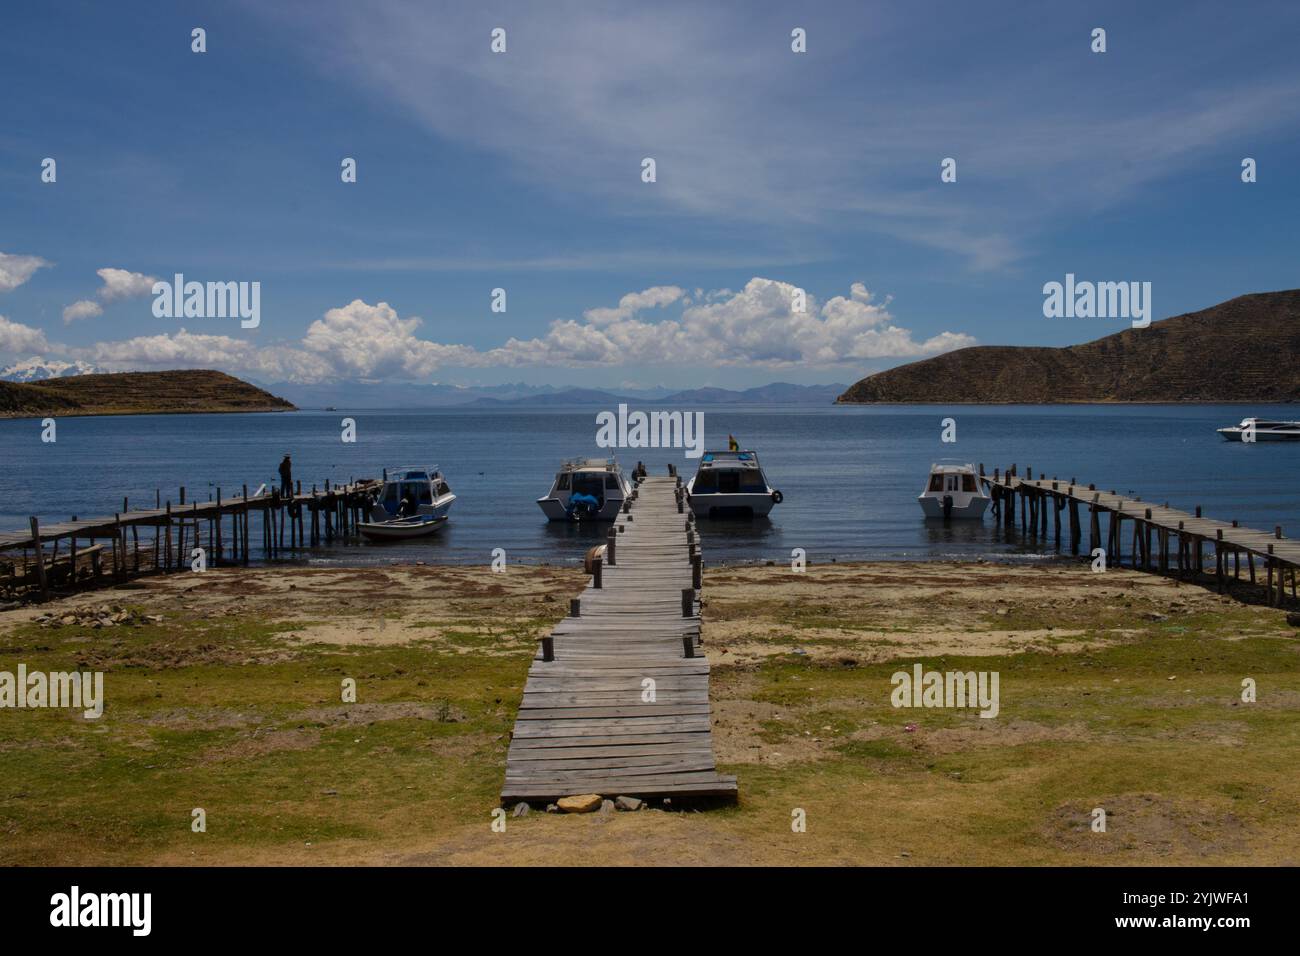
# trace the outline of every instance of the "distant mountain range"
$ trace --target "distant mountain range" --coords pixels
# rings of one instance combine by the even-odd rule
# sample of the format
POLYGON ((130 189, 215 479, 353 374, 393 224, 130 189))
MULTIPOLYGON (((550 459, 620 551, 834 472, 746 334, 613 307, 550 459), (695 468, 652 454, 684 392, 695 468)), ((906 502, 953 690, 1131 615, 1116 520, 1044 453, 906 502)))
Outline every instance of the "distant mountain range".
POLYGON ((591 405, 610 406, 622 403, 653 402, 659 405, 674 406, 688 406, 718 404, 828 404, 834 402, 845 387, 839 384, 806 386, 787 383, 774 383, 765 386, 736 390, 711 387, 673 392, 653 397, 630 394, 619 394, 602 390, 573 388, 544 394, 509 399, 482 397, 469 403, 475 406, 532 406, 591 405))
POLYGON ((0 370, 0 380, 14 382, 29 382, 82 375, 104 373, 106 370, 82 361, 70 362, 33 357, 0 370))
POLYGON ((980 346, 958 350, 877 373, 857 382, 839 397, 839 403, 1048 403, 1169 402, 1271 403, 1300 401, 1300 290, 1244 295, 1206 309, 1155 322, 1145 329, 1128 329, 1087 343, 1063 348, 980 346))
MULTIPOLYGON (((533 406, 592 405, 611 406, 621 403, 654 403, 683 406, 718 404, 831 404, 845 389, 844 384, 812 385, 777 383, 740 390, 711 387, 678 391, 663 386, 646 388, 593 389, 519 383, 484 386, 468 386, 434 383, 339 382, 322 384, 271 383, 253 380, 252 386, 283 396, 283 400, 302 408, 409 409, 461 406, 533 406)), ((106 374, 104 370, 83 361, 71 362, 33 357, 0 370, 0 382, 38 383, 83 376, 106 374)))

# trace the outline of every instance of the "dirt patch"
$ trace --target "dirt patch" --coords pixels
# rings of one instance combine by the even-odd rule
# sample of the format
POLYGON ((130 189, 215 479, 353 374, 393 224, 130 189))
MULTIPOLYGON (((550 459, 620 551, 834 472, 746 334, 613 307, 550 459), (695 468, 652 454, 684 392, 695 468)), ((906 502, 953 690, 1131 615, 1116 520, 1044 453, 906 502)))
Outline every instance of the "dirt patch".
POLYGON ((1091 806, 1071 804, 1055 807, 1042 833, 1057 848, 1090 857, 1104 858, 1138 851, 1158 857, 1190 854, 1207 857, 1243 852, 1247 843, 1247 828, 1238 817, 1202 802, 1185 801, 1157 794, 1124 794, 1099 799, 1091 806), (1105 810, 1105 832, 1094 832, 1094 809, 1105 810))
POLYGON ((260 757, 280 752, 309 750, 320 744, 320 730, 313 728, 296 728, 284 730, 256 730, 228 744, 208 749, 202 756, 201 763, 216 763, 260 757))
POLYGON ((305 722, 327 726, 367 726, 378 722, 402 719, 415 719, 446 723, 459 723, 466 719, 465 713, 447 702, 424 704, 412 702, 391 702, 387 703, 362 703, 309 709, 295 714, 288 718, 288 722, 305 722))

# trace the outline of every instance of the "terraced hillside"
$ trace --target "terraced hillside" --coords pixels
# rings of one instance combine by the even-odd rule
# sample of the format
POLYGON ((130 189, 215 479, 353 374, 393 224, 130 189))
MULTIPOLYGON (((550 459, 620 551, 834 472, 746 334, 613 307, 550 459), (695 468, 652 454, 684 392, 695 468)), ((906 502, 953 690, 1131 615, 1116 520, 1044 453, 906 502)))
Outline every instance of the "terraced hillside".
MULTIPOLYGON (((860 380, 837 399, 838 403, 934 403, 1281 402, 1300 401, 1300 289, 1241 296, 1204 310, 1154 322, 1146 329, 1129 329, 1083 344, 1062 348, 999 346, 975 346, 881 372, 860 380)), ((1039 317, 1038 321, 1098 322, 1094 320, 1050 320, 1039 317)))
POLYGON ((292 404, 242 380, 215 370, 175 370, 171 371, 96 374, 44 380, 37 384, 0 382, 0 417, 10 418, 43 416, 282 411, 295 409, 292 404))

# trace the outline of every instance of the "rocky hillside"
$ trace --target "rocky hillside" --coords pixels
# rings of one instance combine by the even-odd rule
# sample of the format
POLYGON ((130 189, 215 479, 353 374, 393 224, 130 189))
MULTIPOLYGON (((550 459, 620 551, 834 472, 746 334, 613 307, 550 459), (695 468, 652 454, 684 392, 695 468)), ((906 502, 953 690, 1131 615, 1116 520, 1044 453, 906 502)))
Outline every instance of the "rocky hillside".
POLYGON ((214 370, 177 370, 173 371, 94 374, 44 380, 37 384, 0 382, 0 418, 53 416, 283 411, 295 409, 292 404, 235 377, 214 370))
MULTIPOLYGON (((1154 322, 1147 329, 1128 329, 1084 344, 1062 348, 983 346, 967 348, 874 374, 852 385, 836 400, 841 403, 944 403, 1250 402, 1255 403, 1300 401, 1300 289, 1242 296, 1207 309, 1154 322)), ((1038 321, 1074 321, 1082 325, 1094 320, 1047 320, 1038 321)))

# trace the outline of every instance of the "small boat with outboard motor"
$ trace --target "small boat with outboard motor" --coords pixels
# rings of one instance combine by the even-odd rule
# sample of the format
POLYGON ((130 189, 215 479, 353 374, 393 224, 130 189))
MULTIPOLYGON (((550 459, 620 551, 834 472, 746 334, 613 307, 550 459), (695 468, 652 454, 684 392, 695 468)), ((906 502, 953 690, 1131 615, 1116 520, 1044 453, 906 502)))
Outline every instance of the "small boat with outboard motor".
POLYGON ((386 541, 423 537, 437 532, 447 522, 449 509, 456 499, 441 471, 435 468, 402 467, 385 471, 384 484, 371 508, 369 520, 358 523, 358 531, 369 540, 386 541))
POLYGON ((990 498, 981 485, 973 464, 945 458, 932 464, 926 486, 918 500, 926 518, 959 519, 981 519, 990 502, 990 498))
POLYGON ((538 505, 550 521, 611 521, 616 518, 624 501, 631 493, 631 486, 614 458, 575 458, 563 462, 547 494, 537 499, 538 505))

